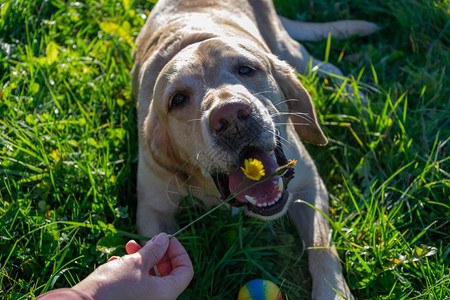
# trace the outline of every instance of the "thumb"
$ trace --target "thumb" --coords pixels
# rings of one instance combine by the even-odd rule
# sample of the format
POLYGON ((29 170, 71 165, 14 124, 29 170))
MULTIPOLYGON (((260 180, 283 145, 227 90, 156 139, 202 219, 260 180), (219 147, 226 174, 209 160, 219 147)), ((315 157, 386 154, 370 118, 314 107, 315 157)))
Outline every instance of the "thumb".
POLYGON ((154 238, 146 243, 144 247, 139 250, 138 252, 142 257, 145 264, 149 269, 155 266, 162 258, 166 252, 168 248, 169 244, 169 239, 166 233, 161 233, 154 238))

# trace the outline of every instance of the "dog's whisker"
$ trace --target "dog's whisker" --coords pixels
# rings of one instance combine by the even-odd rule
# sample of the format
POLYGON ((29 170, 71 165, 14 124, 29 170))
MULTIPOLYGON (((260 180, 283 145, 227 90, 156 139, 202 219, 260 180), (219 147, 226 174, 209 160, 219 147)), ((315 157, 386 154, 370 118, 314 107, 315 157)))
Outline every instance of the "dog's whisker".
POLYGON ((268 130, 270 132, 279 137, 280 141, 284 147, 285 145, 286 147, 286 143, 288 146, 293 146, 294 148, 294 145, 288 140, 280 135, 278 135, 276 131, 268 130))
POLYGON ((276 125, 290 125, 288 124, 299 125, 310 126, 313 125, 308 122, 303 123, 299 122, 277 122, 276 125))
POLYGON ((268 90, 266 91, 262 91, 255 93, 253 93, 251 94, 255 96, 264 94, 268 93, 272 93, 274 91, 268 90))
MULTIPOLYGON (((188 158, 186 160, 183 165, 182 165, 180 169, 182 170, 186 170, 186 167, 189 163, 189 171, 191 171, 195 168, 194 167, 191 163, 190 165, 189 162, 194 161, 199 161, 201 153, 205 150, 206 146, 204 147, 203 147, 195 153, 188 158)), ((193 172, 188 172, 191 173, 193 172)))
POLYGON ((287 115, 296 116, 300 118, 301 118, 307 122, 311 125, 315 127, 316 127, 315 121, 314 120, 309 114, 305 113, 282 113, 282 115, 287 115))
POLYGON ((301 116, 302 117, 310 115, 308 113, 294 112, 277 112, 271 115, 272 116, 277 116, 288 115, 292 115, 301 116))
POLYGON ((292 102, 296 102, 300 101, 300 100, 293 98, 289 99, 286 99, 283 101, 278 102, 280 103, 274 104, 275 108, 276 107, 285 103, 292 102))
POLYGON ((185 121, 188 122, 194 122, 203 120, 200 118, 196 118, 198 119, 192 119, 185 121))
MULTIPOLYGON (((277 112, 273 114, 271 114, 271 117, 278 116, 285 116, 283 115, 290 116, 296 116, 304 120, 305 120, 306 123, 295 122, 291 122, 292 124, 297 125, 305 125, 317 127, 314 120, 308 113, 294 112, 277 112)), ((286 123, 280 122, 274 122, 278 125, 286 125, 291 124, 288 122, 284 122, 286 123)))

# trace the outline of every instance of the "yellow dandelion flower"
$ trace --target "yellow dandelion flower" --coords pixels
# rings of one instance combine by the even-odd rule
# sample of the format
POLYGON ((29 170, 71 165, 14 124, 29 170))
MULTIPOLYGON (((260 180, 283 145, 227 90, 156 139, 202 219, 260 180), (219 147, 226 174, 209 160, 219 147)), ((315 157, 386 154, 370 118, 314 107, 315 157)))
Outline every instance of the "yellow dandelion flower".
POLYGON ((244 161, 245 168, 241 167, 243 171, 245 176, 249 179, 257 181, 261 179, 264 175, 265 177, 265 172, 264 167, 261 161, 256 159, 250 158, 244 161))

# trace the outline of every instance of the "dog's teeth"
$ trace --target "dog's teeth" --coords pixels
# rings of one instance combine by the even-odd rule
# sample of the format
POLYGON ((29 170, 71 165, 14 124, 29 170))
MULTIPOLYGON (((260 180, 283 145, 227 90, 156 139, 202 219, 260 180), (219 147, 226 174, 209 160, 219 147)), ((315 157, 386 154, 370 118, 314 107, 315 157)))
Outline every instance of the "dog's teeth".
POLYGON ((267 203, 266 202, 262 204, 264 205, 262 206, 267 207, 267 203))
POLYGON ((275 202, 278 202, 280 199, 282 195, 282 194, 281 190, 276 197, 275 200, 275 202))
POLYGON ((273 201, 268 204, 271 206, 275 204, 275 201, 273 201))
POLYGON ((262 208, 264 206, 260 203, 257 203, 257 206, 262 208))
POLYGON ((282 178, 279 178, 278 185, 277 183, 276 187, 278 190, 279 191, 283 191, 284 187, 283 181, 282 178))
POLYGON ((252 204, 252 205, 256 205, 257 202, 255 198, 251 196, 247 195, 245 195, 246 200, 252 204))

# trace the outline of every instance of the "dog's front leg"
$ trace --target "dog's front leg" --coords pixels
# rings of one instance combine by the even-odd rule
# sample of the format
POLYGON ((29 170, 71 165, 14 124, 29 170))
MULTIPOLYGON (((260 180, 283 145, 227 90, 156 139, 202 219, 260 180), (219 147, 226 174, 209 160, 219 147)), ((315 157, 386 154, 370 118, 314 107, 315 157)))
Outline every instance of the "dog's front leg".
POLYGON ((316 170, 312 170, 316 173, 307 189, 291 195, 295 199, 290 210, 290 216, 305 244, 308 255, 309 268, 313 282, 312 299, 344 299, 338 295, 342 295, 347 299, 353 299, 353 298, 343 276, 338 255, 330 236, 329 222, 323 214, 328 212, 328 198, 326 189, 316 170), (309 206, 308 203, 314 207, 309 206))
POLYGON ((137 207, 136 221, 137 229, 139 235, 149 238, 153 237, 161 232, 172 233, 176 230, 176 224, 174 220, 174 212, 167 211, 163 211, 145 203, 144 201, 139 201, 137 207))
POLYGON ((140 161, 138 166, 137 187, 138 200, 137 207, 136 220, 137 230, 140 235, 151 238, 161 232, 172 233, 176 230, 176 224, 174 218, 178 206, 175 199, 170 199, 168 191, 168 183, 154 174, 145 161, 140 161))

